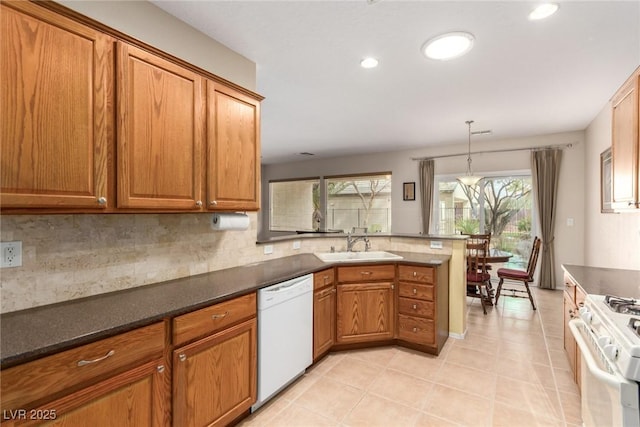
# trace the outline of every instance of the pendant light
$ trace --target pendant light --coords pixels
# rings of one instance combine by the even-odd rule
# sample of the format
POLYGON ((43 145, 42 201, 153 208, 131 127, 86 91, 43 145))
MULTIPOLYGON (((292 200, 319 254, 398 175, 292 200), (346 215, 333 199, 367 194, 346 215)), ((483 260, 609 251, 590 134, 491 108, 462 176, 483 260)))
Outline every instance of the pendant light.
POLYGON ((472 163, 470 146, 471 142, 471 124, 475 121, 472 120, 464 122, 468 125, 468 147, 467 168, 466 175, 458 177, 458 181, 463 184, 467 186, 474 186, 483 178, 480 176, 475 176, 472 171, 471 164, 472 163))

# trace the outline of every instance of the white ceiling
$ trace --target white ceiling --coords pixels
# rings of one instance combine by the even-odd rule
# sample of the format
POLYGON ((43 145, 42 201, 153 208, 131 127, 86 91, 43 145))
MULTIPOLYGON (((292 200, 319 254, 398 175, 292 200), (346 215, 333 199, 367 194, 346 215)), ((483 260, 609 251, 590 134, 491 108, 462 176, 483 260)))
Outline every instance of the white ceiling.
POLYGON ((532 1, 418 1, 384 0, 369 5, 367 1, 153 1, 154 4, 257 63, 257 92, 266 97, 262 105, 262 161, 266 164, 308 159, 298 153, 308 151, 320 158, 467 142, 467 120, 475 120, 473 130, 492 129, 494 135, 485 138, 498 140, 585 129, 625 79, 640 63, 640 1, 564 1, 556 14, 544 21, 528 21, 527 16, 536 3, 532 1), (425 41, 446 31, 470 31, 476 38, 473 50, 464 57, 448 61, 433 61, 422 56, 420 48, 425 41), (377 68, 366 70, 359 66, 360 59, 373 55, 381 62, 377 68))

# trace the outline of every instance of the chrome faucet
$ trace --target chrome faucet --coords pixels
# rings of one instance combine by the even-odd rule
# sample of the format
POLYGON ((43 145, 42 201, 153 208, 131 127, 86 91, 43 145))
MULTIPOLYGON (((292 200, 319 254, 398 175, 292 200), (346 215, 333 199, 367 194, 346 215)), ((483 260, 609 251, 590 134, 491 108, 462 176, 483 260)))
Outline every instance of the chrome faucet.
POLYGON ((347 252, 352 252, 353 250, 353 246, 359 241, 363 241, 365 244, 365 252, 366 252, 371 248, 371 244, 369 240, 367 235, 361 236, 352 236, 350 232, 347 235, 347 252))

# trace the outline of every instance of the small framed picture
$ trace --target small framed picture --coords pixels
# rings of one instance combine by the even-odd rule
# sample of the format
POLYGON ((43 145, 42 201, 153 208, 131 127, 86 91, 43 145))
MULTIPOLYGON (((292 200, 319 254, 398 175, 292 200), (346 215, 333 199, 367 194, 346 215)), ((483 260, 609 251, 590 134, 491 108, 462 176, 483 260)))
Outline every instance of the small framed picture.
POLYGON ((415 201, 415 182, 407 182, 403 183, 403 200, 408 201, 415 201))

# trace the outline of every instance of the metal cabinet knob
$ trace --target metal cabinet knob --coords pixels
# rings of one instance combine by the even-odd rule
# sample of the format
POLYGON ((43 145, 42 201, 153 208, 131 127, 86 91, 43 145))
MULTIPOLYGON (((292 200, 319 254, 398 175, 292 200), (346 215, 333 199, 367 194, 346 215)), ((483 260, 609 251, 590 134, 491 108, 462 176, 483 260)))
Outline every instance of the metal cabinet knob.
POLYGON ((187 358, 188 357, 184 354, 180 354, 179 356, 179 360, 182 362, 184 362, 187 358))
POLYGON ((159 365, 158 367, 157 365, 157 370, 159 373, 163 373, 165 369, 164 365, 159 365))
POLYGON ((215 206, 217 205, 217 201, 215 200, 213 200, 209 202, 210 205, 215 206))
POLYGON ((413 277, 417 277, 417 272, 414 271, 413 273, 413 277))
POLYGON ((198 207, 202 207, 203 204, 202 201, 198 200, 197 202, 196 200, 196 206, 198 207))
POLYGON ((417 294, 417 289, 415 288, 414 287, 413 292, 414 295, 417 294))
POLYGON ((413 329, 414 334, 415 333, 417 332, 417 328, 415 326, 413 329))
POLYGON ((417 305, 415 304, 414 303, 412 308, 415 310, 417 309, 417 305))
POLYGON ((107 203, 107 199, 104 197, 99 197, 97 200, 98 204, 103 205, 105 205, 107 203))

